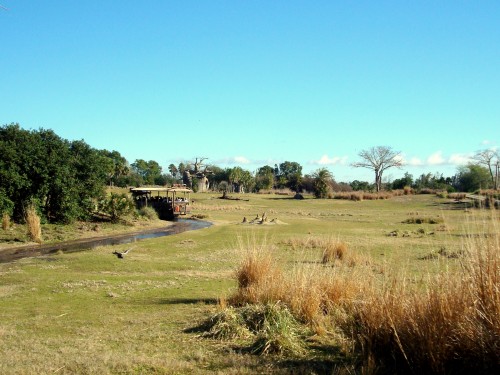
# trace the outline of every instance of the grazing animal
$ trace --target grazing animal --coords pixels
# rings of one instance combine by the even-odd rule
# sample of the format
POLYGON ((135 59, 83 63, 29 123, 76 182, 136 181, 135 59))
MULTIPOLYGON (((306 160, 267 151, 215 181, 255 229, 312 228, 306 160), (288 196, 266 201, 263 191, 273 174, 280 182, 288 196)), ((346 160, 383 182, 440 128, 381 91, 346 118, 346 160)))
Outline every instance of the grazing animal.
POLYGON ((130 248, 125 251, 120 253, 120 252, 115 251, 112 253, 118 257, 118 258, 123 259, 126 254, 128 254, 128 252, 132 249, 130 248))

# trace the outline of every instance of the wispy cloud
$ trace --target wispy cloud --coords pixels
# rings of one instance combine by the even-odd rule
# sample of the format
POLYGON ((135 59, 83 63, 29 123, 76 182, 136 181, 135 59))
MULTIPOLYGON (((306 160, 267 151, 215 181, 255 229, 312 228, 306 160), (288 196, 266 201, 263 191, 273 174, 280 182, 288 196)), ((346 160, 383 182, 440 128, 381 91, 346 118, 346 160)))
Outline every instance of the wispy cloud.
POLYGON ((230 157, 216 160, 215 163, 216 165, 220 164, 225 165, 241 165, 241 164, 245 165, 253 163, 247 158, 243 156, 233 156, 235 157, 230 157))
POLYGON ((427 165, 433 166, 436 165, 440 165, 445 164, 445 160, 442 155, 442 151, 437 151, 429 156, 427 159, 427 165))
POLYGON ((331 159, 328 155, 324 154, 319 160, 314 160, 309 162, 309 164, 316 165, 324 166, 331 165, 345 165, 347 162, 348 157, 346 156, 338 157, 340 156, 331 157, 331 159))
POLYGON ((456 165, 463 165, 468 163, 472 160, 471 159, 470 155, 458 154, 452 154, 448 160, 449 164, 456 165))
POLYGON ((412 166, 420 166, 424 165, 424 164, 421 159, 416 157, 412 157, 410 160, 406 161, 405 165, 406 164, 412 166))
POLYGON ((417 157, 404 158, 404 164, 409 166, 420 167, 447 166, 458 166, 466 164, 471 161, 472 154, 462 154, 456 153, 449 156, 443 155, 443 151, 436 151, 423 160, 421 158, 417 157))

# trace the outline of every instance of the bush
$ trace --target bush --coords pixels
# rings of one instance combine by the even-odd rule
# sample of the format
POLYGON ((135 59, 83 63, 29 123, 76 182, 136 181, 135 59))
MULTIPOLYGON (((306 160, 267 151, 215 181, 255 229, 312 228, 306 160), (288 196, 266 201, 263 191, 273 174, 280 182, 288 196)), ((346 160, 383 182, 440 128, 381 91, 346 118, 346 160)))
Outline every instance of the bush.
POLYGON ((158 220, 158 214, 155 209, 154 209, 151 207, 143 207, 138 212, 140 216, 145 218, 149 220, 158 220))
POLYGON ((111 220, 114 222, 118 221, 128 215, 132 213, 135 209, 135 205, 131 198, 124 193, 120 194, 115 193, 111 193, 107 199, 102 200, 99 204, 99 210, 104 213, 110 216, 111 220))

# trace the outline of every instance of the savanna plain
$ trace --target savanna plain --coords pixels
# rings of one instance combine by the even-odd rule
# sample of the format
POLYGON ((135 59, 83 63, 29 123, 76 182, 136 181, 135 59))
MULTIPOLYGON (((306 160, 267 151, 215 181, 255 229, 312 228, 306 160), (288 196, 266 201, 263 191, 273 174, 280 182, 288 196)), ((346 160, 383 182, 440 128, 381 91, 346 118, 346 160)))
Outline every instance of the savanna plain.
POLYGON ((238 194, 239 200, 219 199, 220 194, 194 193, 191 215, 214 224, 207 228, 164 237, 70 253, 61 252, 0 264, 0 374, 221 374, 294 373, 319 374, 422 373, 495 373, 499 370, 500 300, 499 210, 475 209, 455 200, 434 195, 400 195, 378 200, 296 199, 286 195, 266 194, 238 194), (123 260, 112 253, 132 249, 123 260))

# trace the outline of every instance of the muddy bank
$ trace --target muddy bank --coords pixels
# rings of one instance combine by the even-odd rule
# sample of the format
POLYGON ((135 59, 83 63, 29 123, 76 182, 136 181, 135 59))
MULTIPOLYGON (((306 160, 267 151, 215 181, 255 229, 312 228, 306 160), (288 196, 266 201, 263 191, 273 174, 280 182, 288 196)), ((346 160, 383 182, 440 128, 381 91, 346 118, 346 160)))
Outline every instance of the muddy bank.
POLYGON ((135 242, 140 240, 165 236, 176 234, 191 230, 195 230, 209 227, 213 224, 207 221, 195 220, 181 219, 163 228, 156 228, 123 234, 108 236, 86 238, 50 244, 32 245, 27 245, 0 250, 0 263, 4 263, 27 257, 32 257, 50 254, 61 251, 66 253, 86 250, 101 246, 116 245, 135 242))

